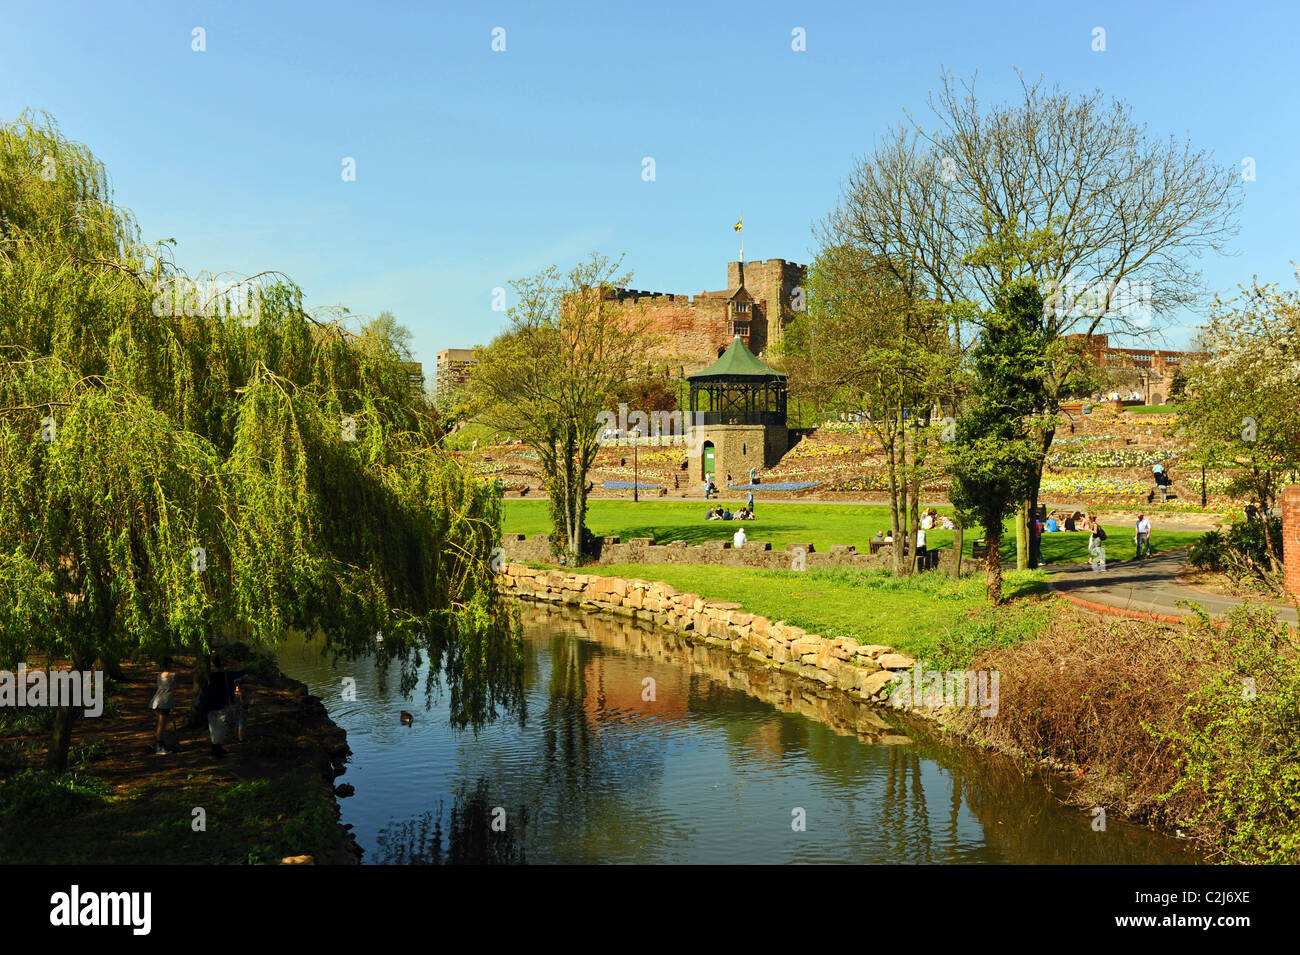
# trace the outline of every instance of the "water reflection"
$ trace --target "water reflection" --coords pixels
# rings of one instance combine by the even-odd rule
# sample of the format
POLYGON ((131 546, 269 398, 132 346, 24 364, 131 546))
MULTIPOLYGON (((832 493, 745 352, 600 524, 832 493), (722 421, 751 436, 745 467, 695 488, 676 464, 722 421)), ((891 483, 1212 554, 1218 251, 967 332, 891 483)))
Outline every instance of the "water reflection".
POLYGON ((1092 832, 1087 811, 1060 806, 1040 779, 1026 778, 1015 763, 939 741, 931 729, 729 653, 614 617, 525 606, 525 720, 470 730, 452 729, 437 705, 404 728, 396 720, 402 698, 395 680, 359 663, 331 668, 311 642, 285 648, 280 660, 287 671, 309 683, 349 734, 356 796, 343 801, 344 821, 352 823, 369 862, 852 862, 903 863, 1111 862, 1148 863, 1192 861, 1175 841, 1112 821, 1105 832, 1092 832), (330 699, 342 675, 356 678, 356 701, 330 699))

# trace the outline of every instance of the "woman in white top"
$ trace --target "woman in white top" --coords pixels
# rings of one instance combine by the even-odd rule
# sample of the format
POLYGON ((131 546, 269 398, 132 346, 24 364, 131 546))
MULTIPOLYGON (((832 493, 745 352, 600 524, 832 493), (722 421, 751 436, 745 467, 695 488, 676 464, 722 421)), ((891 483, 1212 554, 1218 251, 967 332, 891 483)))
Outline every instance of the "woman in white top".
POLYGON ((1092 532, 1089 539, 1088 550, 1090 557, 1090 565, 1094 571, 1106 571, 1106 558, 1105 549, 1102 545, 1105 539, 1105 533, 1097 523, 1093 523, 1092 532))
POLYGON ((169 753, 163 743, 164 724, 173 707, 176 675, 171 669, 173 662, 171 656, 164 656, 161 662, 161 671, 158 678, 158 686, 149 707, 157 713, 157 720, 155 736, 155 754, 162 755, 169 753))

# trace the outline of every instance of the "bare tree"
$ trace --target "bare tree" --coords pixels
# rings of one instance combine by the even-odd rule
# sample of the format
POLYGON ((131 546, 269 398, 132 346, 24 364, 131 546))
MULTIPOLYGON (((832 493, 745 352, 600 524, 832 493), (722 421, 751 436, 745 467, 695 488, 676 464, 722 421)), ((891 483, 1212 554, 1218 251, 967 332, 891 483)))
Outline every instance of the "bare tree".
MULTIPOLYGON (((1174 312, 1197 301, 1203 289, 1193 261, 1208 253, 1222 253, 1235 231, 1240 195, 1236 173, 1187 141, 1157 138, 1133 119, 1130 106, 1095 92, 1079 96, 1021 78, 1019 97, 1014 102, 985 106, 976 99, 973 80, 958 82, 948 73, 929 101, 934 120, 928 128, 917 120, 890 133, 850 174, 837 208, 815 229, 825 248, 846 244, 866 251, 950 319, 952 341, 960 353, 967 345, 961 309, 991 311, 996 290, 1019 278, 1032 278, 1044 292, 1046 326, 1057 340, 1072 334, 1154 336, 1174 312)), ((1053 350, 1044 416, 1054 418, 1062 401, 1086 379, 1087 349, 1060 347, 1053 350)), ((1055 433, 1049 422, 1040 432, 1045 456, 1055 433)), ((1040 474, 1026 505, 1036 507, 1040 474)))
POLYGON ((512 284, 519 302, 509 310, 510 328, 476 353, 477 362, 468 387, 479 420, 520 440, 538 453, 547 486, 557 546, 575 558, 583 553, 587 499, 587 474, 598 450, 598 422, 643 363, 652 343, 643 318, 621 307, 610 291, 630 283, 631 274, 619 274, 620 264, 595 253, 563 276, 555 266, 512 284))

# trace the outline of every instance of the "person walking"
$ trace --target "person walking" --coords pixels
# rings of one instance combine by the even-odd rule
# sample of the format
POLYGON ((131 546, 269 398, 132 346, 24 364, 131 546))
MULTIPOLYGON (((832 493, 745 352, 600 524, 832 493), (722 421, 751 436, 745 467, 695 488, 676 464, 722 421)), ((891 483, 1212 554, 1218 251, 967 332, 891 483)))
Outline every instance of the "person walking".
POLYGON ((1106 538, 1106 532, 1094 519, 1092 523, 1092 531, 1089 539, 1088 550, 1090 557, 1090 566, 1092 570, 1104 572, 1106 568, 1105 562, 1106 558, 1105 549, 1103 545, 1106 538))
POLYGON ((706 475, 704 482, 704 486, 706 501, 711 498, 711 489, 712 485, 710 481, 706 475))
POLYGON ((1135 540, 1137 559, 1143 559, 1150 554, 1150 544, 1151 522, 1140 513, 1135 530, 1135 540))
POLYGON ((150 702, 150 707, 157 715, 154 742, 154 753, 158 755, 171 754, 172 750, 167 749, 164 742, 164 733, 165 721, 170 715, 174 703, 175 683, 176 675, 172 668, 173 664, 170 655, 162 657, 157 689, 150 702))

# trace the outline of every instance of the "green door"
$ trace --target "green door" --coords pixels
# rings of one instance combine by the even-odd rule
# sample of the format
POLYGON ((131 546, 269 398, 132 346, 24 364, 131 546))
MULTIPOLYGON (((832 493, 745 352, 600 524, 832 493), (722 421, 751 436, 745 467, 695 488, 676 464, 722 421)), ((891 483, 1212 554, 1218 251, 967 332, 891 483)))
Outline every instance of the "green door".
POLYGON ((703 449, 703 463, 704 477, 713 478, 715 473, 715 446, 710 442, 706 442, 703 449))

